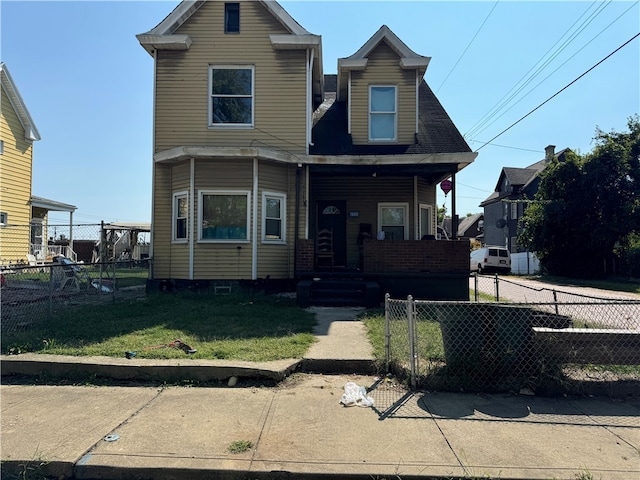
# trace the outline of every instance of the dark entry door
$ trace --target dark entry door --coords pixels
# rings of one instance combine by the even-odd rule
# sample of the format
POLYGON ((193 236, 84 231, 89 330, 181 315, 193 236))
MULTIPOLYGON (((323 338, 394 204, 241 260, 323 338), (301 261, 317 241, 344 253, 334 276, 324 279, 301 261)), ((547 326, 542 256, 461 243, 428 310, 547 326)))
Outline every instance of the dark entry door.
POLYGON ((316 232, 325 229, 331 229, 333 233, 334 266, 346 266, 346 200, 334 200, 332 201, 317 201, 317 221, 316 232))

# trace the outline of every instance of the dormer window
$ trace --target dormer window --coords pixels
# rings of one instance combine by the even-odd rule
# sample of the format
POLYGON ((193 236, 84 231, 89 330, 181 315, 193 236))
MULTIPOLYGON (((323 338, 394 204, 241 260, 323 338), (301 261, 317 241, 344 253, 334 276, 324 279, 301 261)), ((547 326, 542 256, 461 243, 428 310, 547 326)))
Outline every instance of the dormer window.
POLYGON ((240 3, 225 3, 225 15, 224 19, 225 23, 225 33, 239 33, 240 29, 240 3))
POLYGON ((396 86, 379 85, 381 86, 370 86, 369 93, 369 141, 397 141, 397 90, 396 86))

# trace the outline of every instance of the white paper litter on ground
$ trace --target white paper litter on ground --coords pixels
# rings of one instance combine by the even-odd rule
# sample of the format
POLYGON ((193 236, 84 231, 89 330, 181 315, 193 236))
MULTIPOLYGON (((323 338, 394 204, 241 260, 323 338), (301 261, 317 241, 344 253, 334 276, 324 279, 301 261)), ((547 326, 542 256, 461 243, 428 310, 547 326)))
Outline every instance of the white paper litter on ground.
POLYGON ((344 387, 344 392, 339 402, 345 406, 353 406, 370 407, 374 405, 374 399, 368 396, 365 387, 360 386, 353 382, 347 382, 344 387))

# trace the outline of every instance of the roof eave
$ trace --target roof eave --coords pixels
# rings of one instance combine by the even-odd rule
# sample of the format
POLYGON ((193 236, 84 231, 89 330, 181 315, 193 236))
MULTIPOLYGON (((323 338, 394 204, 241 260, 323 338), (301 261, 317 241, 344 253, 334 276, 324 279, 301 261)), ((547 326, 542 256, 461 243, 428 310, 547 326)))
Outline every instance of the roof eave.
POLYGON ((192 43, 192 41, 189 35, 182 34, 178 35, 155 35, 147 33, 148 34, 140 34, 135 36, 149 54, 153 54, 153 50, 188 50, 192 43))
POLYGON ((13 108, 17 115, 22 126, 23 126, 25 139, 30 142, 39 141, 41 137, 37 128, 16 85, 11 76, 4 62, 3 61, 0 65, 1 84, 6 93, 13 108))

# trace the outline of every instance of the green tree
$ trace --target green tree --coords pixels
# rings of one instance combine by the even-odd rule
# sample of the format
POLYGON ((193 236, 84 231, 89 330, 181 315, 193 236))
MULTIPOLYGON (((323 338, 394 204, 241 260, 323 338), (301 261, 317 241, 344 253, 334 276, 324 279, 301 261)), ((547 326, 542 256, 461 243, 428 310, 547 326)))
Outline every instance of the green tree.
POLYGON ((640 120, 637 115, 628 120, 628 132, 605 132, 597 128, 595 137, 596 145, 592 152, 583 156, 570 152, 563 161, 554 160, 543 171, 539 188, 533 203, 527 209, 521 223, 520 244, 537 253, 543 266, 550 274, 584 277, 602 276, 612 272, 613 259, 615 250, 628 244, 634 233, 640 232, 640 120))

